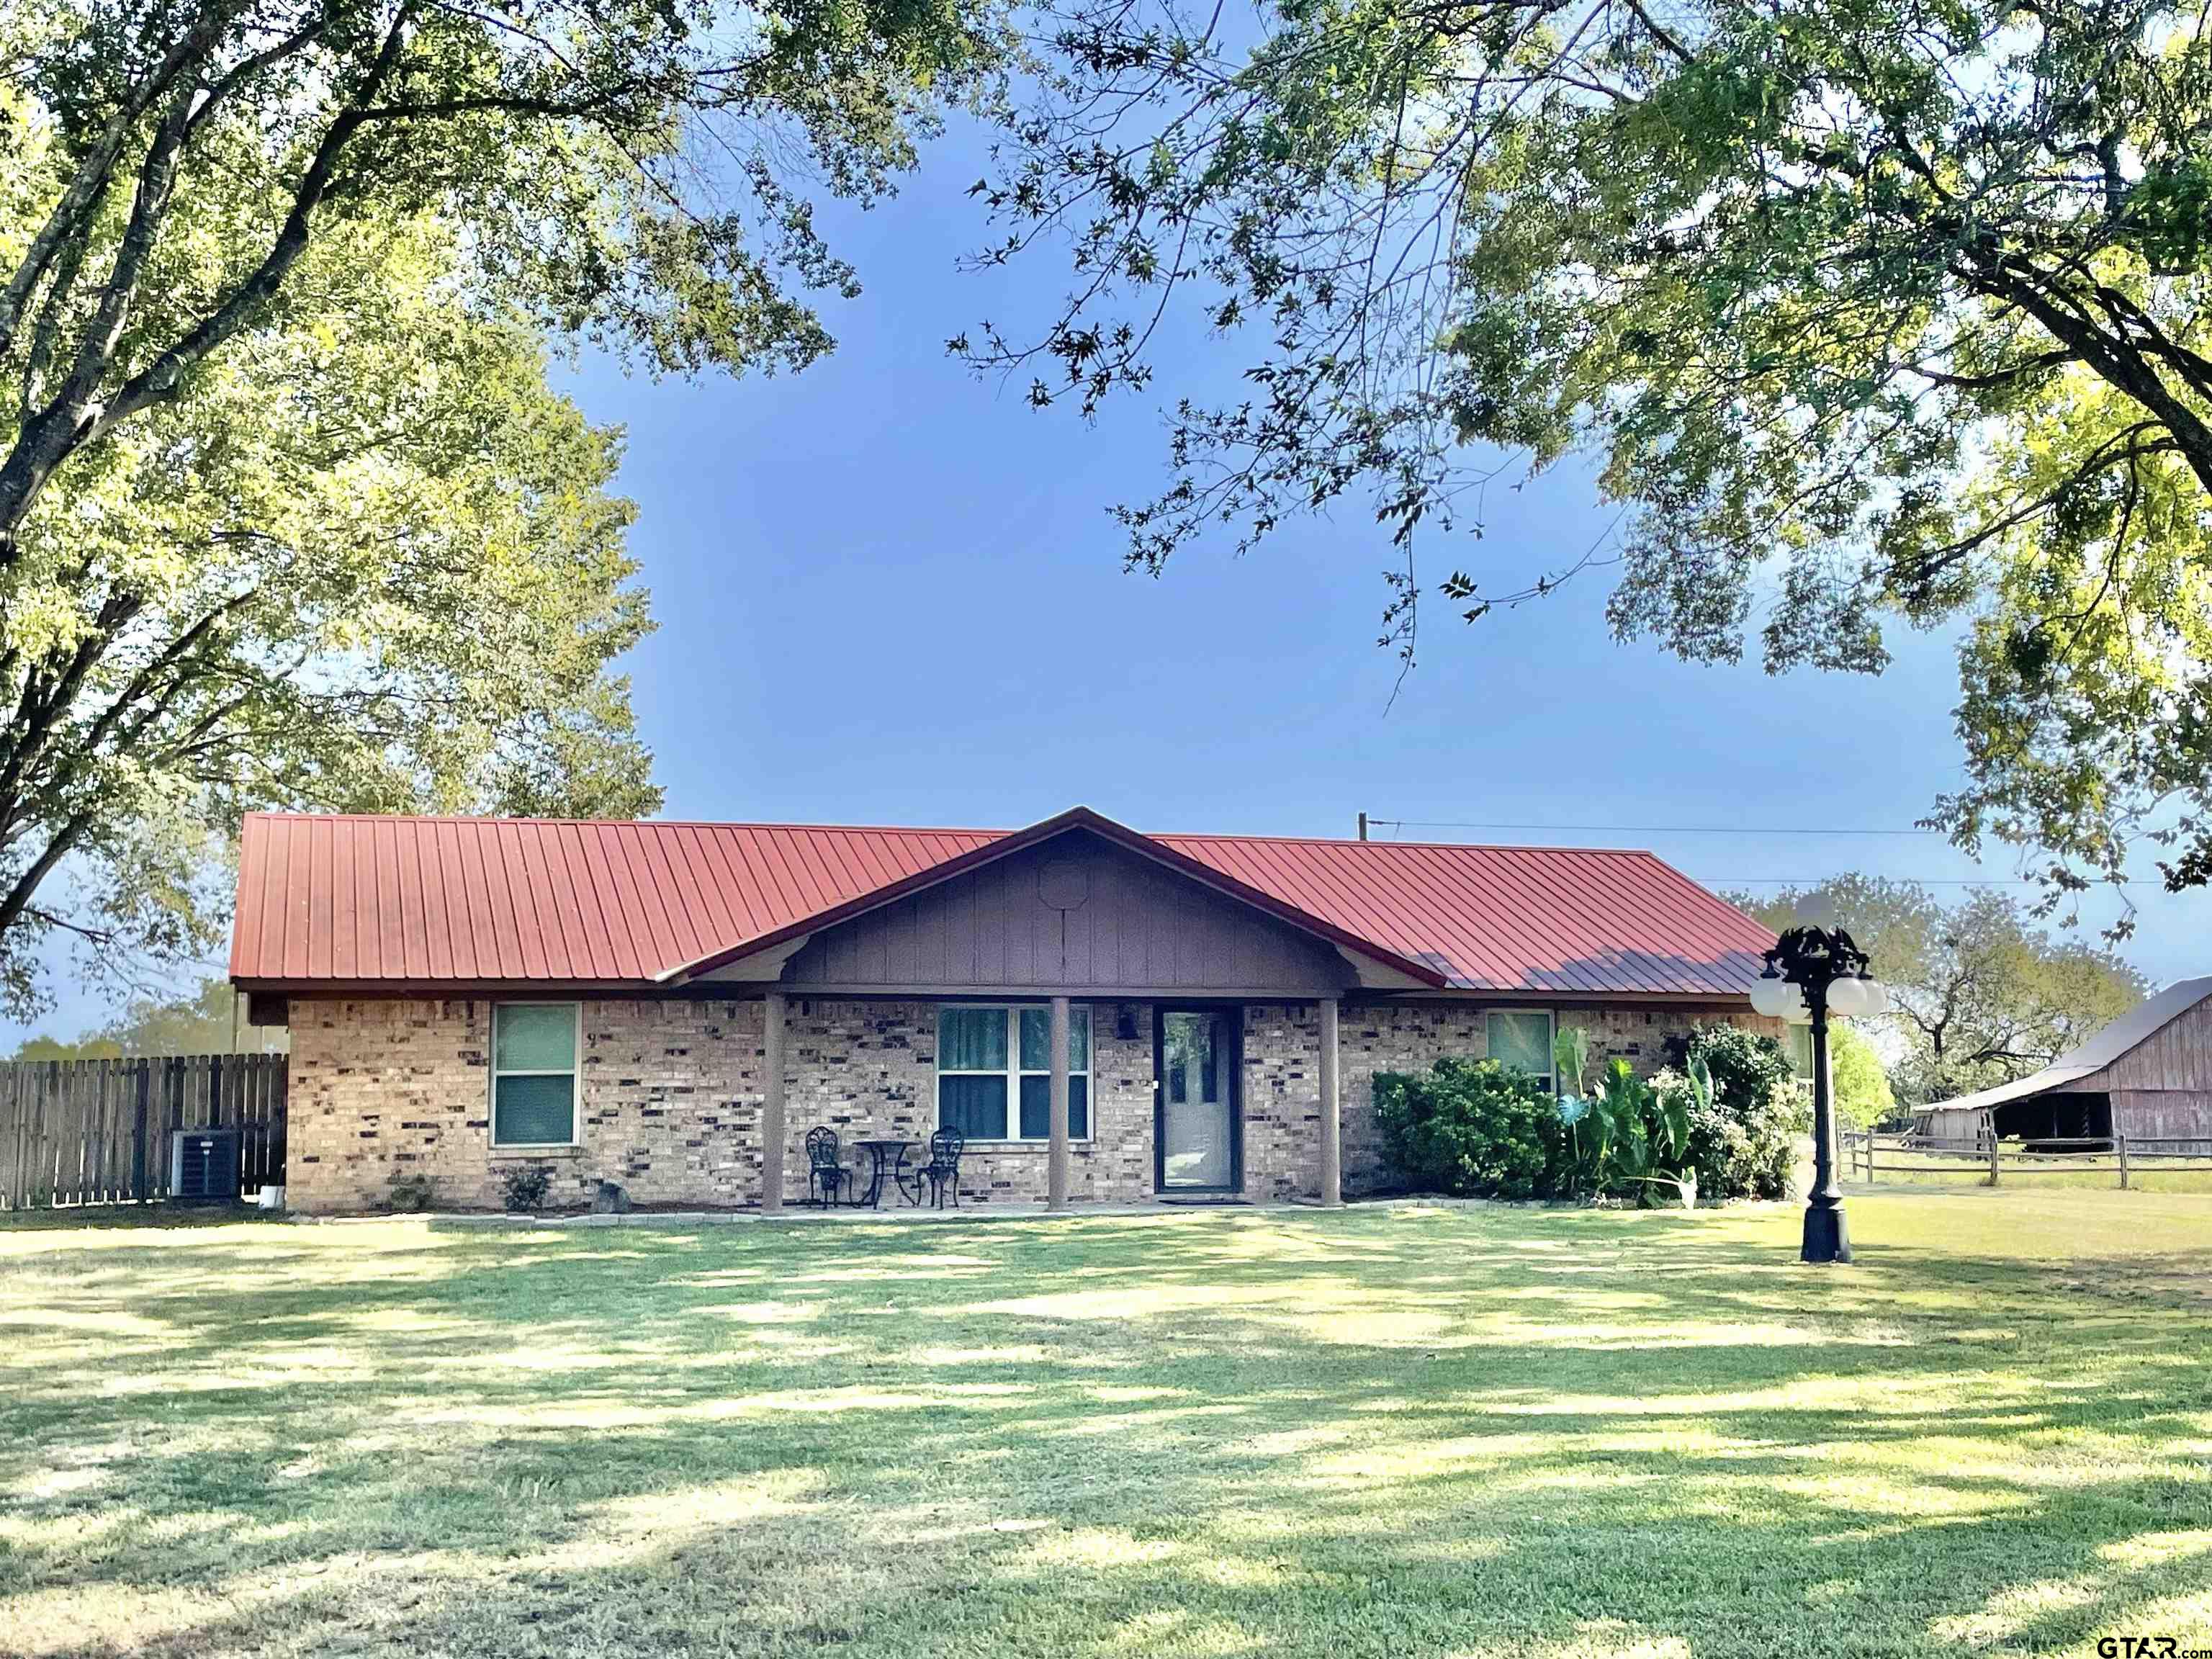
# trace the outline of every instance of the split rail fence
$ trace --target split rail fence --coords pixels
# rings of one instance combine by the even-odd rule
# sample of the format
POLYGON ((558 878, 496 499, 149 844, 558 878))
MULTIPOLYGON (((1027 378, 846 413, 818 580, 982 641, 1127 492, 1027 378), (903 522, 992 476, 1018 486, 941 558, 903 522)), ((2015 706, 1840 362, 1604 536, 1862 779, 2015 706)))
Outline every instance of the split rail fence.
POLYGON ((1868 1131, 1843 1136, 1846 1178, 1872 1185, 1930 1176, 1979 1177, 1980 1184, 1997 1186, 2010 1179, 2050 1175, 2102 1176, 2116 1179, 2118 1188, 2127 1188, 2135 1176, 2154 1173, 2212 1173, 2212 1139, 2112 1137, 2038 1139, 2033 1149, 1984 1137, 1975 1145, 1933 1141, 1908 1135, 1868 1131))
POLYGON ((284 1181, 287 1060, 283 1054, 239 1054, 0 1063, 0 1211, 157 1201, 169 1196, 172 1138, 181 1130, 235 1127, 240 1132, 240 1176, 244 1194, 284 1181))

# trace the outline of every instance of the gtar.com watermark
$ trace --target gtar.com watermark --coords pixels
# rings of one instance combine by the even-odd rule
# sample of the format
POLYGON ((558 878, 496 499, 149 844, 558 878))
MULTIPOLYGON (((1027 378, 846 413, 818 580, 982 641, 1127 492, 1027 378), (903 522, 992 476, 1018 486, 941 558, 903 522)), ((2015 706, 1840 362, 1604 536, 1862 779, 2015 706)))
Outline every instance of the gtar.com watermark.
POLYGON ((2212 1647, 2182 1646, 2182 1638, 2171 1635, 2160 1634, 2145 1636, 2126 1635, 2107 1636, 2098 1639, 2095 1650, 2100 1659, 2212 1659, 2212 1647))

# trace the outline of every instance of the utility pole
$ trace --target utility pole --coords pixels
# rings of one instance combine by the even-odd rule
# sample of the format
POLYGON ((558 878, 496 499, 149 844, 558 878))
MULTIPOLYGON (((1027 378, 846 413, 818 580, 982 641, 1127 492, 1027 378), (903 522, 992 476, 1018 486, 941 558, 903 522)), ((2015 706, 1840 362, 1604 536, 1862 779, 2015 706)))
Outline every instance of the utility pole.
POLYGON ((1358 839, 1364 842, 1369 840, 1369 817, 1367 813, 1363 811, 1358 813, 1358 839))

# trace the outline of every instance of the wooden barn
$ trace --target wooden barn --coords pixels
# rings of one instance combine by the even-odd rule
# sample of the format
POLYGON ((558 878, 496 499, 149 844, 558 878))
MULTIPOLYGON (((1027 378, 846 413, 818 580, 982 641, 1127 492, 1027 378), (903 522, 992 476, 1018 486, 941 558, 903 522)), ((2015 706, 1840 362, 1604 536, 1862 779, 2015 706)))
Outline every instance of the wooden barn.
POLYGON ((2212 1139, 2212 976, 2174 982, 2042 1070, 2015 1081, 1948 1100, 1915 1116, 1915 1135, 1943 1146, 1987 1147, 1990 1139, 2021 1141, 2125 1135, 2130 1145, 2154 1152, 2161 1141, 2212 1139))

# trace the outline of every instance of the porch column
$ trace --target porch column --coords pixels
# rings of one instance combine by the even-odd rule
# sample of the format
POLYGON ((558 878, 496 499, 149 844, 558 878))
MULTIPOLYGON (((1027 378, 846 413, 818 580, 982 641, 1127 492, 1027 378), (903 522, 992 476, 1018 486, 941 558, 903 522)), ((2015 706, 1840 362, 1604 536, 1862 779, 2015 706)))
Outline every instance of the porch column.
POLYGON ((1071 1007, 1069 997, 1056 994, 1050 1000, 1049 1055, 1051 1066, 1048 1120, 1048 1208, 1060 1212, 1068 1208, 1071 1168, 1069 1097, 1071 1007))
POLYGON ((763 1146, 761 1210, 766 1215, 781 1212, 784 1200, 785 1109, 786 1098, 786 1000, 782 993, 769 992, 764 998, 763 1107, 759 1123, 763 1146))
POLYGON ((1320 1000, 1320 1201, 1323 1206, 1335 1207, 1342 1205, 1340 1063, 1340 1007, 1338 999, 1333 996, 1320 1000))

